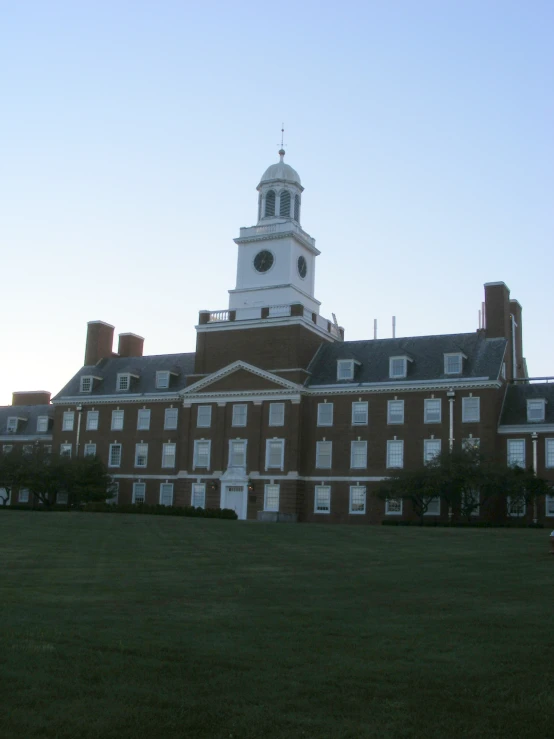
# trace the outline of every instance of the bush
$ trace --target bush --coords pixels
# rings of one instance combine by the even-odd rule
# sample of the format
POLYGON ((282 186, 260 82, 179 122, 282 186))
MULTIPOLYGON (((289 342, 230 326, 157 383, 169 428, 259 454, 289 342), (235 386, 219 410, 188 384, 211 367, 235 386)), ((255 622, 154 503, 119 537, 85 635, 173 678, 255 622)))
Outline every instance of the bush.
POLYGON ((542 523, 527 523, 524 521, 512 520, 498 522, 484 521, 446 521, 430 520, 422 522, 418 520, 393 520, 385 519, 380 523, 385 526, 441 527, 464 528, 514 528, 518 529, 525 528, 545 528, 542 523))
POLYGON ((153 515, 216 518, 231 520, 235 520, 238 518, 236 512, 230 509, 218 509, 203 508, 191 506, 175 506, 151 505, 143 503, 135 504, 125 504, 89 503, 82 506, 81 510, 85 512, 120 513, 127 513, 153 515))

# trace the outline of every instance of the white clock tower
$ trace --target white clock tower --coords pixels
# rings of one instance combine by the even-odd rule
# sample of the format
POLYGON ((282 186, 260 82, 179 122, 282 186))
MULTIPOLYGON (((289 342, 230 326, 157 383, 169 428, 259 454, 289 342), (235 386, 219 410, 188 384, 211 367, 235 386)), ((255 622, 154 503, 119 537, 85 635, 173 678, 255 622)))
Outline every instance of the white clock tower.
POLYGON ((248 314, 259 315, 260 308, 267 307, 278 313, 280 307, 299 303, 312 313, 318 314, 320 303, 314 296, 315 270, 315 259, 320 253, 315 246, 315 240, 300 227, 302 187, 298 173, 284 161, 285 150, 280 149, 280 162, 271 165, 265 172, 258 186, 258 225, 240 229, 240 236, 234 241, 238 246, 237 276, 235 289, 230 290, 229 309, 237 312, 237 317, 248 318, 248 314))

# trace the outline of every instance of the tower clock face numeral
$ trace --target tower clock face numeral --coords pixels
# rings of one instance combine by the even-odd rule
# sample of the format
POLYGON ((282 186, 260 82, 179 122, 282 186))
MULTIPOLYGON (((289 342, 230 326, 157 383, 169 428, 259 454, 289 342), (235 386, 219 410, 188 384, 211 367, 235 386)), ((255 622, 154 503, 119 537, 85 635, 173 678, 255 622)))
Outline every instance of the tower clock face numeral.
POLYGON ((299 275, 303 280, 306 276, 307 272, 307 264, 306 259, 302 256, 301 255, 298 259, 297 263, 297 267, 299 275))
POLYGON ((268 271, 273 266, 275 259, 273 253, 267 250, 262 250, 255 256, 254 261, 254 267, 258 272, 263 273, 268 271))

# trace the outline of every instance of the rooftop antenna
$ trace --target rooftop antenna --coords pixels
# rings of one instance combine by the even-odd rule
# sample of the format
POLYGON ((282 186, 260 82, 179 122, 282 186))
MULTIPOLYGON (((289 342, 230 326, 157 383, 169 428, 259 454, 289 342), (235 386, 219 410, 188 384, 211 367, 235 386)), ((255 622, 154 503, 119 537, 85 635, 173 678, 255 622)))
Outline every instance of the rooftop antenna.
POLYGON ((377 339, 377 320, 375 317, 374 322, 374 340, 377 339))
POLYGON ((396 316, 393 316, 392 319, 392 338, 396 338, 396 316))
POLYGON ((336 330, 336 334, 338 338, 342 340, 342 338, 339 325, 338 324, 336 316, 333 312, 332 314, 333 323, 334 325, 336 330))

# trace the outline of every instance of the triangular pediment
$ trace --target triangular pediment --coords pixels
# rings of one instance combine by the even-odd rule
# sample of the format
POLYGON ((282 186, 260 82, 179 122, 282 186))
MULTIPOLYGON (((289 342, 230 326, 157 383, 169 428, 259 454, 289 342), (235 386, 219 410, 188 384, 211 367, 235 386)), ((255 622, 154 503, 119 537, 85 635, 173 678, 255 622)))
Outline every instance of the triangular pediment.
POLYGON ((205 377, 191 385, 182 392, 184 396, 194 394, 205 394, 241 392, 251 392, 255 393, 262 392, 280 391, 297 392, 301 389, 299 385, 276 375, 241 361, 237 361, 220 370, 205 377))

